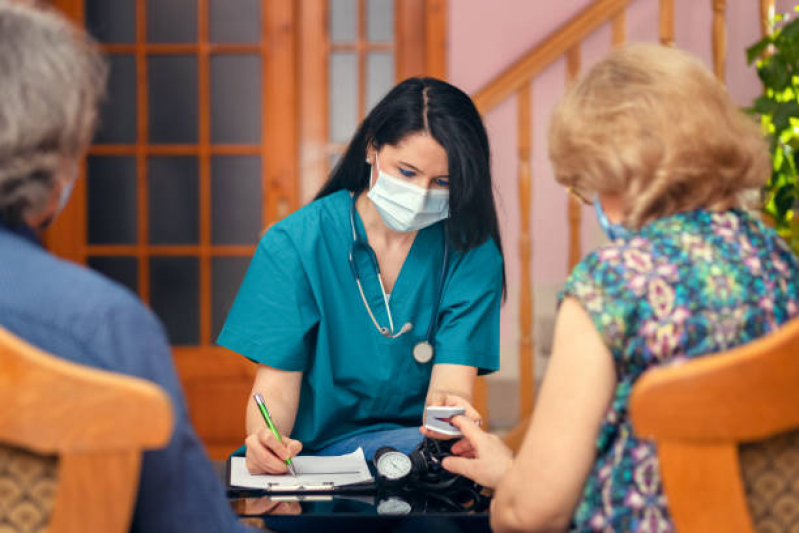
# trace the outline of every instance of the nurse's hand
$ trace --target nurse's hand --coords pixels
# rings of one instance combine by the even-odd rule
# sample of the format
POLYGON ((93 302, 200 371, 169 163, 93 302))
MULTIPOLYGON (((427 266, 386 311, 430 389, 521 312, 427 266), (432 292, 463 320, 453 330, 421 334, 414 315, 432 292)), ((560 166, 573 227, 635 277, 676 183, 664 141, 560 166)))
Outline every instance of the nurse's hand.
POLYGON ((442 467, 451 472, 462 475, 485 487, 495 488, 510 469, 513 463, 513 455, 511 450, 495 435, 484 432, 464 416, 457 416, 452 418, 452 424, 461 429, 464 437, 452 446, 451 451, 455 455, 443 458, 442 467))
MULTIPOLYGON (((463 407, 465 411, 465 417, 472 421, 477 426, 482 425, 482 418, 478 411, 474 408, 468 400, 459 395, 445 392, 431 392, 428 397, 426 406, 446 406, 463 407)), ((453 436, 431 431, 422 426, 420 432, 427 437, 444 440, 458 438, 453 436)), ((426 408, 424 416, 423 420, 426 419, 426 408)))
POLYGON ((249 472, 255 474, 283 474, 289 472, 285 460, 295 456, 302 450, 302 442, 281 435, 282 444, 268 428, 264 427, 257 432, 248 436, 245 441, 246 447, 246 465, 249 472))

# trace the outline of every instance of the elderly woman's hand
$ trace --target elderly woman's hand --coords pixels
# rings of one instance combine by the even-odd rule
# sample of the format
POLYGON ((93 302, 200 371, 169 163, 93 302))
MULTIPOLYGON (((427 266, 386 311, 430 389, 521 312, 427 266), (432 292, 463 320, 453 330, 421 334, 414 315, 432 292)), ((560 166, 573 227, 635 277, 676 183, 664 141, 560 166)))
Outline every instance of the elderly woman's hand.
POLYGON ((465 476, 486 487, 495 488, 510 468, 513 462, 513 453, 497 436, 483 431, 473 422, 464 416, 457 416, 452 419, 452 424, 461 429, 464 438, 453 445, 452 451, 455 456, 446 457, 441 464, 448 471, 465 476))
MULTIPOLYGON (((457 394, 437 391, 431 393, 428 399, 426 407, 431 406, 463 407, 465 416, 478 426, 482 424, 482 418, 479 413, 468 400, 457 394)), ((424 436, 442 440, 448 440, 456 437, 432 431, 422 426, 420 431, 424 436)), ((427 412, 425 407, 425 420, 427 412)))

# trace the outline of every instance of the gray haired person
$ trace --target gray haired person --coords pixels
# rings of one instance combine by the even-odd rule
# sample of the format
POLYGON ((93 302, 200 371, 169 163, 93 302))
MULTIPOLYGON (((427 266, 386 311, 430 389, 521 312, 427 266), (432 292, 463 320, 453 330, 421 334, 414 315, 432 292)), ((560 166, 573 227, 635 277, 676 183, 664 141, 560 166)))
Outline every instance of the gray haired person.
POLYGON ((34 9, 20 3, 2 2, 0 22, 0 214, 7 224, 25 223, 37 229, 49 221, 66 200, 77 175, 77 166, 89 143, 97 120, 98 103, 104 95, 107 67, 97 48, 87 35, 50 11, 34 9))
POLYGON ((234 517, 221 485, 192 427, 161 322, 130 292, 88 269, 56 258, 41 247, 35 232, 48 224, 65 204, 77 175, 76 170, 93 134, 107 75, 106 65, 93 40, 54 11, 8 0, 0 0, 0 326, 46 351, 74 362, 148 379, 163 387, 172 399, 176 424, 168 447, 143 454, 139 489, 130 531, 164 531, 220 532, 244 530, 234 517))

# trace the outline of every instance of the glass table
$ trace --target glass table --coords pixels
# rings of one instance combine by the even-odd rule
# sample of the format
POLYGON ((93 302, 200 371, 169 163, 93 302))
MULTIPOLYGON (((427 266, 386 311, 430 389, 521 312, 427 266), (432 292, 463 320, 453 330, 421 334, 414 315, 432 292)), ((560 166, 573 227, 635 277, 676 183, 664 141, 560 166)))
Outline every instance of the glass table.
MULTIPOLYGON (((483 492, 464 488, 454 491, 415 488, 385 488, 338 494, 266 495, 262 492, 229 490, 228 495, 232 507, 243 523, 256 527, 277 532, 395 532, 421 533, 427 531, 439 533, 458 532, 481 532, 490 531, 488 516, 490 497, 483 492)), ((225 480, 226 466, 224 461, 214 461, 221 479, 225 480)))

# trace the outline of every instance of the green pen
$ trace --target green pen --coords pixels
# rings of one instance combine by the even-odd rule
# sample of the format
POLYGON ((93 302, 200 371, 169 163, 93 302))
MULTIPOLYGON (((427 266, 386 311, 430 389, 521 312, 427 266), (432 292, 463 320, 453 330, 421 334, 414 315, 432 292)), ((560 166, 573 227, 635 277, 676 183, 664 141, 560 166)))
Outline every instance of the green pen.
MULTIPOLYGON (((277 437, 278 441, 282 443, 282 439, 277 429, 272 420, 263 398, 260 393, 256 393, 253 397, 267 425, 272 432, 277 437)), ((296 478, 296 473, 290 458, 285 460, 285 462, 291 474, 296 478)))

